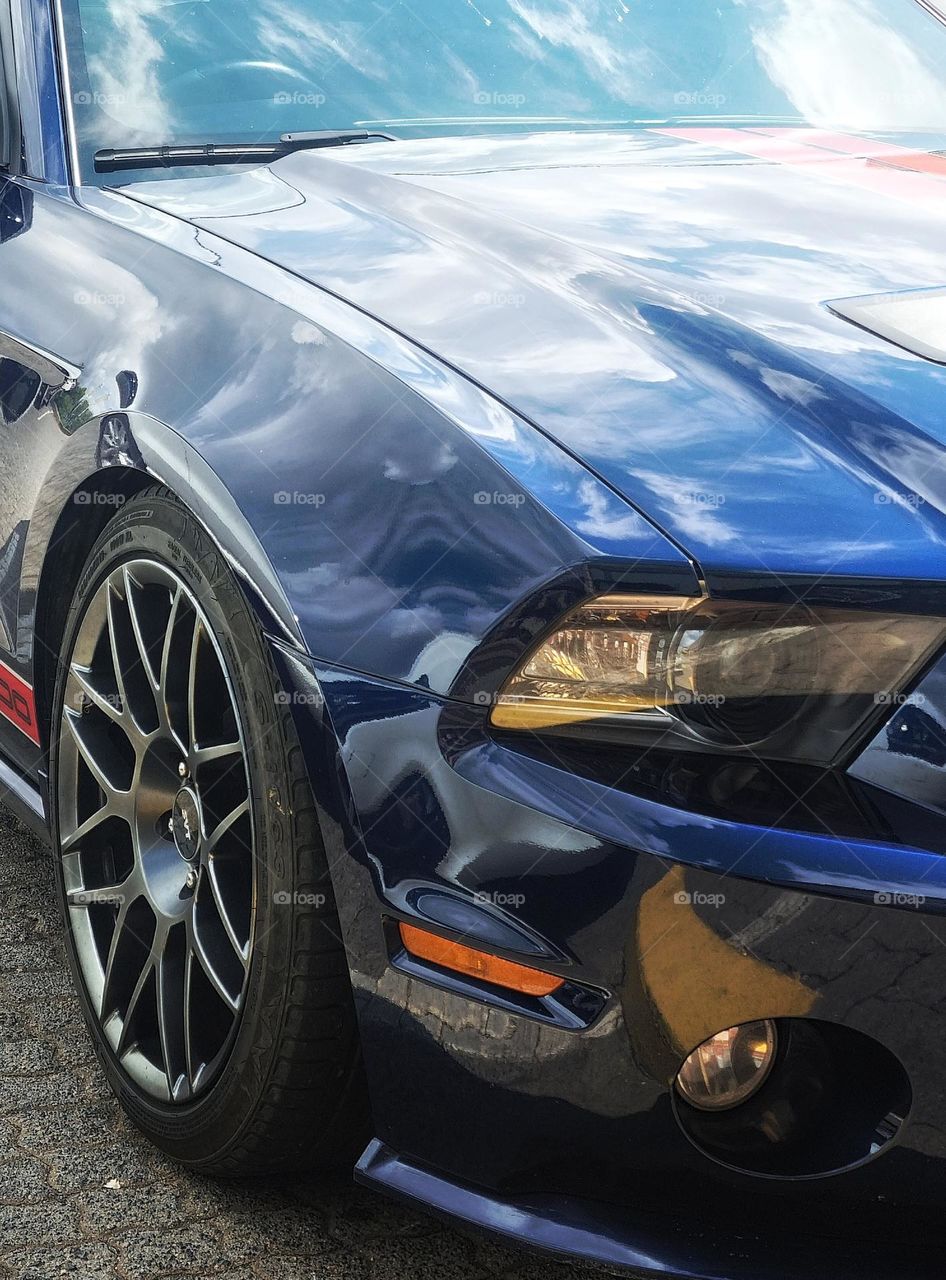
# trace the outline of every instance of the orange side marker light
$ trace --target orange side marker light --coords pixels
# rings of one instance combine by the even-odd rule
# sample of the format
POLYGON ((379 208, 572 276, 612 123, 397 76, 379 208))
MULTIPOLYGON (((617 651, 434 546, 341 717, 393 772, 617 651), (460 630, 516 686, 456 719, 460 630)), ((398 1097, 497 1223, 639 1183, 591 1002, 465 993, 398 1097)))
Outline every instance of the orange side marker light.
POLYGON ((526 995, 538 997, 550 995, 564 985, 564 980, 539 971, 451 941, 412 925, 401 922, 399 926, 401 940, 408 953, 446 968, 526 995))

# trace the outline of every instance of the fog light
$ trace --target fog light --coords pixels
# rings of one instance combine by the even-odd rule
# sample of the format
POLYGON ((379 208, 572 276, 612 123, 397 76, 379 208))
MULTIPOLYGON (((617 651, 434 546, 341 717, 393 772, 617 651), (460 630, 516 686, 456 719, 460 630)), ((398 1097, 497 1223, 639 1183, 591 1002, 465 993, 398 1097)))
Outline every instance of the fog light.
POLYGON ((731 1108, 745 1101, 759 1089, 768 1077, 776 1055, 777 1036, 775 1024, 770 1020, 759 1020, 724 1030, 711 1037, 689 1055, 677 1075, 677 1088, 685 1100, 701 1110, 721 1110, 731 1108))

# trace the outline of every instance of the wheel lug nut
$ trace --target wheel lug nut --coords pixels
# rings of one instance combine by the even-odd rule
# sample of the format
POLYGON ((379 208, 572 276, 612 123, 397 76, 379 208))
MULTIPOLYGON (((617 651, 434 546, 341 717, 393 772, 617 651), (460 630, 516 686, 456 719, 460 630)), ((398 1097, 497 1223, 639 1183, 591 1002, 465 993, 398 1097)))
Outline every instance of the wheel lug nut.
POLYGON ((196 888, 198 881, 198 871, 194 868, 189 868, 187 872, 185 884, 188 889, 193 890, 196 888))
POLYGON ((179 775, 182 779, 187 777, 189 772, 187 764, 184 762, 179 763, 178 771, 179 775))

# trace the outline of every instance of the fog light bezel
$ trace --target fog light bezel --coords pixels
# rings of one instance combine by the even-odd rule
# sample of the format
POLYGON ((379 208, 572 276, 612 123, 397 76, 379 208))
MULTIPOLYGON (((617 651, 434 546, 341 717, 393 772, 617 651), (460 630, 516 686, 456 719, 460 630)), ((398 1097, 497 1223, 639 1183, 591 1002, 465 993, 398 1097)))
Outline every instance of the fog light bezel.
POLYGON ((764 1084, 739 1106, 717 1111, 699 1110, 670 1083, 671 1109, 684 1135, 701 1154, 721 1166, 751 1177, 793 1182, 836 1176, 881 1158, 897 1144, 911 1117, 914 1091, 905 1065, 890 1047, 866 1033, 842 1023, 793 1016, 774 1018, 779 1038, 779 1052, 764 1084))

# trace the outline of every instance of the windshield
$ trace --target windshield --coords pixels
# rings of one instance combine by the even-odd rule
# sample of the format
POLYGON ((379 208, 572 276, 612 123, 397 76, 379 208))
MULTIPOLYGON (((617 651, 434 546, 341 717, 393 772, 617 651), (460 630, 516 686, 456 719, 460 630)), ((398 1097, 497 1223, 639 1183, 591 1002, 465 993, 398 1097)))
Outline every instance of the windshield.
POLYGON ((276 141, 282 132, 358 128, 382 130, 400 137, 550 128, 618 128, 640 121, 666 120, 791 122, 873 132, 919 132, 946 129, 946 29, 921 0, 410 0, 63 0, 73 110, 83 175, 92 180, 92 155, 96 149, 186 143, 276 141))

